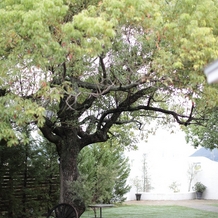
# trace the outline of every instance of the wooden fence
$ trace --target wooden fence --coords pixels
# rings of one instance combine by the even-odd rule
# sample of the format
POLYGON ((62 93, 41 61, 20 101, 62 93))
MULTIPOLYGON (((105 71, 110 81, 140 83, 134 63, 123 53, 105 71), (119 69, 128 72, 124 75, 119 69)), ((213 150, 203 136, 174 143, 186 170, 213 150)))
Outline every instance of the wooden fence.
POLYGON ((7 217, 14 218, 23 217, 21 218, 27 217, 29 218, 33 216, 30 214, 39 214, 46 213, 48 209, 57 204, 58 200, 59 192, 59 175, 54 175, 52 174, 40 177, 40 175, 36 177, 31 177, 27 170, 26 173, 11 173, 9 169, 5 171, 0 173, 0 217, 7 217))

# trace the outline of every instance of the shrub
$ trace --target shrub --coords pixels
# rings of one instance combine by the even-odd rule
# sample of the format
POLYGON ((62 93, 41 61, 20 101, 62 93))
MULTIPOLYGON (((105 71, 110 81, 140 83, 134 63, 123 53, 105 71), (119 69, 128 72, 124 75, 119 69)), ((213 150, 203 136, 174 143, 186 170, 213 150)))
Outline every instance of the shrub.
POLYGON ((194 185, 193 189, 194 191, 203 193, 205 190, 206 188, 207 187, 200 182, 198 182, 194 185))

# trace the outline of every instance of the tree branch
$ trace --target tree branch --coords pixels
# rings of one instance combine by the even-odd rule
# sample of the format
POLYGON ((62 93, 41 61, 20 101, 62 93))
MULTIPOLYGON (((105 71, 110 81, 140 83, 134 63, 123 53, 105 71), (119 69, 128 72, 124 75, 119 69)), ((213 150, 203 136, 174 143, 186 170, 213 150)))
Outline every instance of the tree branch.
POLYGON ((107 77, 106 69, 102 56, 99 56, 99 62, 102 70, 103 76, 103 82, 106 81, 107 77))
MULTIPOLYGON (((122 108, 112 109, 106 112, 109 114, 112 113, 112 114, 115 113, 122 111, 122 112, 127 111, 129 112, 142 110, 158 112, 169 115, 171 115, 175 118, 176 122, 182 125, 186 125, 184 126, 190 125, 192 120, 196 121, 200 119, 201 118, 196 118, 192 117, 193 110, 193 106, 189 116, 176 113, 176 112, 169 110, 167 110, 160 108, 148 106, 141 105, 139 106, 126 108, 122 108), (188 119, 184 121, 180 119, 188 119)), ((201 120, 203 120, 202 118, 201 120)))
POLYGON ((111 91, 127 91, 140 85, 145 83, 147 82, 141 79, 133 83, 126 85, 121 86, 117 86, 113 84, 107 84, 109 85, 101 84, 95 84, 82 81, 76 78, 74 78, 73 80, 74 84, 76 82, 78 86, 79 87, 88 89, 94 91, 96 93, 101 93, 103 92, 105 94, 109 93, 111 91), (103 90, 107 90, 106 92, 103 90))
POLYGON ((137 123, 139 128, 139 130, 141 130, 142 124, 141 122, 135 119, 130 119, 132 120, 124 121, 118 121, 114 124, 120 125, 132 123, 137 123))
POLYGON ((41 127, 40 128, 40 129, 45 137, 50 141, 53 143, 57 144, 61 138, 61 133, 59 129, 58 128, 54 128, 54 124, 47 118, 45 118, 45 122, 43 126, 41 127))

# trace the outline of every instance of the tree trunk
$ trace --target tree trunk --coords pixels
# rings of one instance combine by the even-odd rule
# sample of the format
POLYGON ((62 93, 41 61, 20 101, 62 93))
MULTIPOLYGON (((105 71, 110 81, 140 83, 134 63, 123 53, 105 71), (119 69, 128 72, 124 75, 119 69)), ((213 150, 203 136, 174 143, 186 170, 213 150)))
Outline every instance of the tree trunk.
POLYGON ((60 155, 60 203, 68 203, 72 205, 76 208, 77 211, 79 216, 85 211, 85 206, 83 202, 79 199, 78 199, 76 194, 77 190, 72 190, 72 183, 77 180, 79 175, 78 171, 77 162, 78 155, 81 149, 80 150, 80 145, 78 140, 70 134, 66 134, 66 136, 62 142, 61 150, 60 155))

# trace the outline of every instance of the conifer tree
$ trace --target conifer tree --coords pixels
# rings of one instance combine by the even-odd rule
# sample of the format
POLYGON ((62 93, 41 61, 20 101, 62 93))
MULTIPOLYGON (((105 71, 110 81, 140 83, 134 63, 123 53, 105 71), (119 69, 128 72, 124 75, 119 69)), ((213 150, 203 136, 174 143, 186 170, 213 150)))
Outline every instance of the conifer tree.
POLYGON ((126 183, 130 170, 128 159, 124 155, 122 150, 118 151, 116 147, 109 147, 107 143, 103 145, 98 144, 89 146, 87 148, 83 149, 79 156, 79 170, 80 174, 84 180, 84 186, 89 187, 89 191, 90 195, 88 199, 89 199, 90 203, 101 203, 122 202, 125 200, 124 195, 128 192, 130 187, 126 183))

